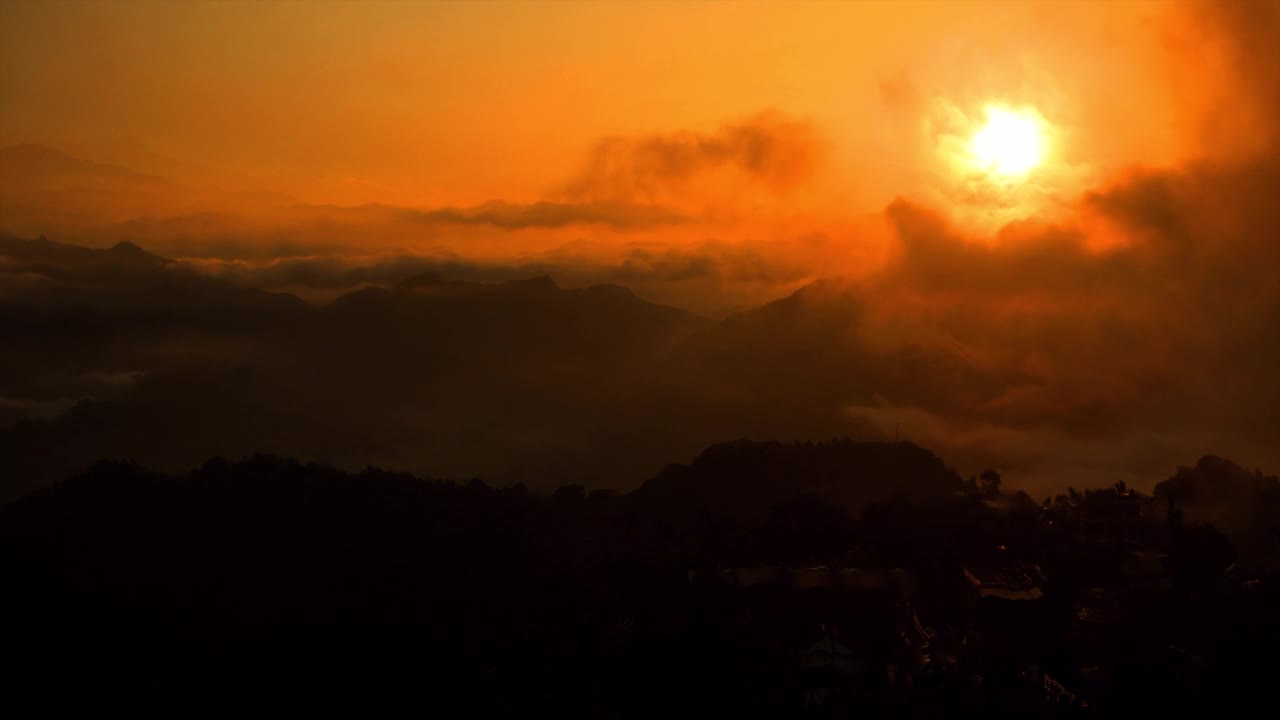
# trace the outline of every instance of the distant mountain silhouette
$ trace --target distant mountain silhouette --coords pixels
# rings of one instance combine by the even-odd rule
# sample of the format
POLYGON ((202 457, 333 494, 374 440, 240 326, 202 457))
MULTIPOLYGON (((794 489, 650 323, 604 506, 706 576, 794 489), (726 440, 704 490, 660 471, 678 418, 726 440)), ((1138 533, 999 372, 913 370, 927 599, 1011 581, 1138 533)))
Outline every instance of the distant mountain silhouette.
POLYGON ((0 226, 22 235, 53 234, 91 239, 97 246, 142 237, 130 223, 139 223, 148 228, 159 218, 183 218, 178 224, 184 228, 209 226, 211 214, 223 229, 242 214, 281 210, 297 204, 296 200, 277 193, 227 191, 142 172, 124 166, 81 159, 43 145, 25 144, 0 147, 0 226))
POLYGON ((105 249, 89 248, 51 241, 42 236, 31 241, 0 233, 0 256, 10 258, 6 270, 42 274, 54 278, 83 278, 104 273, 143 273, 161 269, 172 261, 147 252, 135 244, 127 241, 105 249))
POLYGON ((69 139, 61 139, 51 144, 58 150, 77 158, 93 158, 97 161, 126 167, 143 173, 178 179, 185 179, 208 172, 209 168, 186 160, 180 160, 156 151, 147 140, 136 136, 107 134, 78 141, 69 139))
POLYGON ((757 383, 781 402, 815 403, 822 398, 838 398, 850 405, 868 404, 880 399, 906 405, 971 405, 985 395, 996 395, 1002 386, 996 379, 985 377, 968 360, 948 348, 911 341, 896 346, 869 342, 860 287, 847 281, 821 279, 765 306, 733 315, 689 344, 687 359, 695 372, 736 384, 757 383))
MULTIPOLYGON (((883 438, 883 432, 848 409, 885 403, 927 407, 943 404, 962 410, 1002 389, 952 352, 921 346, 879 348, 865 341, 856 290, 846 283, 817 282, 773 303, 717 322, 644 300, 617 284, 563 289, 547 275, 491 283, 459 282, 434 270, 348 293, 325 306, 309 306, 290 295, 253 290, 171 264, 128 243, 103 250, 8 238, 0 249, 30 287, 0 299, 0 326, 26 350, 0 358, 0 396, 15 406, 76 406, 62 418, 0 428, 0 465, 19 469, 12 484, 25 489, 51 482, 102 458, 133 458, 172 472, 212 455, 242 455, 263 451, 359 467, 369 462, 405 469, 481 475, 503 482, 543 483, 550 477, 595 487, 632 488, 671 458, 689 457, 709 443, 742 436, 799 440, 849 434, 883 438), (60 389, 82 374, 133 373, 138 382, 126 392, 107 394, 60 389)), ((852 508, 862 500, 835 498, 852 508)))
POLYGON ((460 283, 423 275, 390 289, 373 287, 347 294, 327 306, 311 307, 289 295, 253 290, 183 269, 129 245, 99 250, 8 238, 0 248, 30 287, 0 298, 0 329, 24 350, 0 357, 0 397, 22 406, 56 401, 75 407, 57 420, 23 422, 0 431, 0 466, 10 470, 1 497, 10 498, 87 466, 97 458, 132 457, 172 472, 214 454, 243 455, 261 450, 318 459, 356 468, 371 462, 425 470, 430 459, 443 471, 535 482, 548 476, 618 486, 617 473, 638 480, 685 447, 668 439, 671 410, 651 388, 677 344, 713 323, 690 313, 649 303, 616 286, 561 290, 548 276, 498 283, 460 283), (130 372, 137 384, 108 396, 79 389, 79 377, 130 372))
MULTIPOLYGON (((242 456, 261 451, 358 468, 367 464, 448 475, 479 475, 498 483, 522 482, 546 491, 546 483, 577 483, 589 488, 633 489, 671 459, 690 458, 709 444, 739 437, 767 437, 790 441, 848 435, 883 440, 894 429, 873 415, 880 406, 980 420, 975 409, 999 400, 1026 378, 986 367, 940 342, 877 342, 869 338, 856 284, 820 280, 765 306, 717 322, 645 300, 617 284, 567 289, 545 275, 493 282, 460 282, 441 269, 387 277, 321 306, 192 270, 128 243, 100 250, 3 234, 0 238, 0 273, 7 283, 0 297, 0 331, 9 343, 0 362, 0 501, 11 499, 107 458, 130 458, 172 473, 213 455, 242 456)), ((971 473, 991 461, 980 443, 947 459, 971 473)), ((830 498, 849 512, 882 496, 830 498)))
POLYGON ((43 145, 33 144, 21 144, 0 148, 0 189, 9 190, 23 189, 27 191, 78 188, 77 189, 139 187, 152 189, 171 185, 170 181, 162 177, 139 172, 123 166, 82 160, 43 145))

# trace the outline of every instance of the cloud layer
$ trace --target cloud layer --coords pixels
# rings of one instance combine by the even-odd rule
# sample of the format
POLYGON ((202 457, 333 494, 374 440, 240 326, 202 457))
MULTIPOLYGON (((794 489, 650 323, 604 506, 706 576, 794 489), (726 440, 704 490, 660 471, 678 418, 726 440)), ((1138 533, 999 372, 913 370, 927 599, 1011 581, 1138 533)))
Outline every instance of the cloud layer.
MULTIPOLYGON (((999 465, 1013 484, 1048 491, 1122 480, 1148 488, 1176 463, 1189 463, 1206 451, 1280 468, 1280 74, 1272 55, 1280 42, 1280 12, 1269 4, 1211 4, 1180 14, 1169 27, 1170 67, 1187 103, 1166 121, 1186 130, 1193 152, 1178 153, 1178 162, 1106 168, 1071 178, 1089 185, 1034 188, 1051 213, 981 192, 905 192, 870 218, 840 204, 826 173, 835 160, 826 127, 772 111, 729 122, 717 129, 613 136, 594 143, 575 171, 540 198, 409 209, 392 206, 337 207, 222 195, 29 149, 0 156, 1 219, 26 229, 55 227, 58 239, 105 245, 135 240, 175 261, 146 267, 161 304, 173 302, 167 292, 182 287, 180 307, 211 323, 217 336, 183 338, 210 356, 278 361, 297 348, 271 351, 199 312, 215 300, 241 309, 262 299, 253 290, 288 291, 324 308, 277 307, 293 323, 298 315, 341 320, 361 308, 362 317, 422 320, 397 304, 404 279, 434 273, 447 282, 490 284, 550 275, 565 289, 618 283, 643 298, 692 310, 717 322, 689 321, 699 331, 625 355, 627 386, 592 389, 609 397, 597 404, 546 390, 551 381, 514 369, 502 396, 481 408, 496 413, 511 398, 532 400, 485 437, 483 411, 468 415, 462 430, 432 421, 386 428, 401 440, 429 427, 444 453, 449 438, 470 444, 467 458, 499 456, 503 447, 577 449, 584 466, 601 462, 569 432, 635 434, 645 463, 679 459, 681 451, 748 433, 759 437, 902 436, 932 447, 964 470, 999 465), (974 207, 1014 218, 995 227, 970 221, 974 207)), ((32 333, 57 336, 67 317, 50 313, 50 327, 32 332, 31 307, 73 306, 89 297, 107 314, 126 306, 128 322, 164 324, 130 304, 146 296, 122 265, 63 272, 47 259, 0 253, 0 297, 12 311, 5 318, 32 333)), ((517 357, 477 310, 477 335, 445 322, 439 338, 425 339, 408 361, 391 347, 386 358, 406 385, 439 381, 415 363, 484 337, 475 363, 589 370, 592 342, 573 344, 565 337, 586 309, 555 307, 537 331, 562 340, 583 356, 539 346, 517 357)), ((68 369, 64 376, 170 368, 173 352, 158 340, 85 345, 115 362, 68 369)), ((31 347, 6 381, 5 407, 54 414, 75 393, 34 393, 20 374, 41 366, 31 347)), ((905 81, 885 85, 895 117, 922 112, 924 91, 905 81)), ((569 296, 593 307, 618 299, 614 289, 569 296)), ((361 388, 381 392, 377 371, 361 365, 361 388)), ((336 381, 320 377, 314 386, 287 387, 303 397, 336 381)), ((376 410, 354 397, 351 416, 364 420, 376 410)), ((59 350, 58 361, 75 364, 74 342, 59 350)))

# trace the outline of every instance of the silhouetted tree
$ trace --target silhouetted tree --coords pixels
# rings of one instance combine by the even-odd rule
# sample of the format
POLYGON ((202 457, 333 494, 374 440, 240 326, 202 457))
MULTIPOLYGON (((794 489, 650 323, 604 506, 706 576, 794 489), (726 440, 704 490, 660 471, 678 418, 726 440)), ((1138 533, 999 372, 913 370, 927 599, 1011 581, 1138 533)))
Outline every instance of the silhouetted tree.
POLYGON ((992 469, 986 469, 980 476, 981 486, 982 492, 985 497, 992 498, 998 497, 1000 493, 1001 477, 999 473, 992 469))

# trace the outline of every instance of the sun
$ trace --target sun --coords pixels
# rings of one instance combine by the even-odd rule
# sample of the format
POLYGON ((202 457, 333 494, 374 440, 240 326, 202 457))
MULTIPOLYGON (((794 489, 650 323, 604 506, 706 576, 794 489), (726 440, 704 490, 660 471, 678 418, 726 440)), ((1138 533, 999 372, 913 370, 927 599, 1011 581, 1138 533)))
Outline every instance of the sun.
POLYGON ((1043 122, 1038 113, 1033 110, 1018 111, 1004 106, 992 104, 985 107, 987 122, 972 138, 970 148, 975 165, 983 172, 1007 178, 1023 177, 1043 162, 1046 152, 1046 142, 1043 129, 1043 122))

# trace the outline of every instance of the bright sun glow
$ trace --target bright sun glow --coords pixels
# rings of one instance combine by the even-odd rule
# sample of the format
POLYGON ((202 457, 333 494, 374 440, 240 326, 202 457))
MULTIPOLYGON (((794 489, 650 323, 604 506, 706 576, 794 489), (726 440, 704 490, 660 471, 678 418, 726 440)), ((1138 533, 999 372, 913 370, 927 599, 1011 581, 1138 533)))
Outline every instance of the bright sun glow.
POLYGON ((1040 164, 1044 159, 1046 143, 1042 131, 1042 122, 1035 111, 1017 111, 998 105, 987 105, 986 110, 987 122, 971 141, 970 149, 978 167, 985 172, 1006 177, 1023 176, 1040 164))

